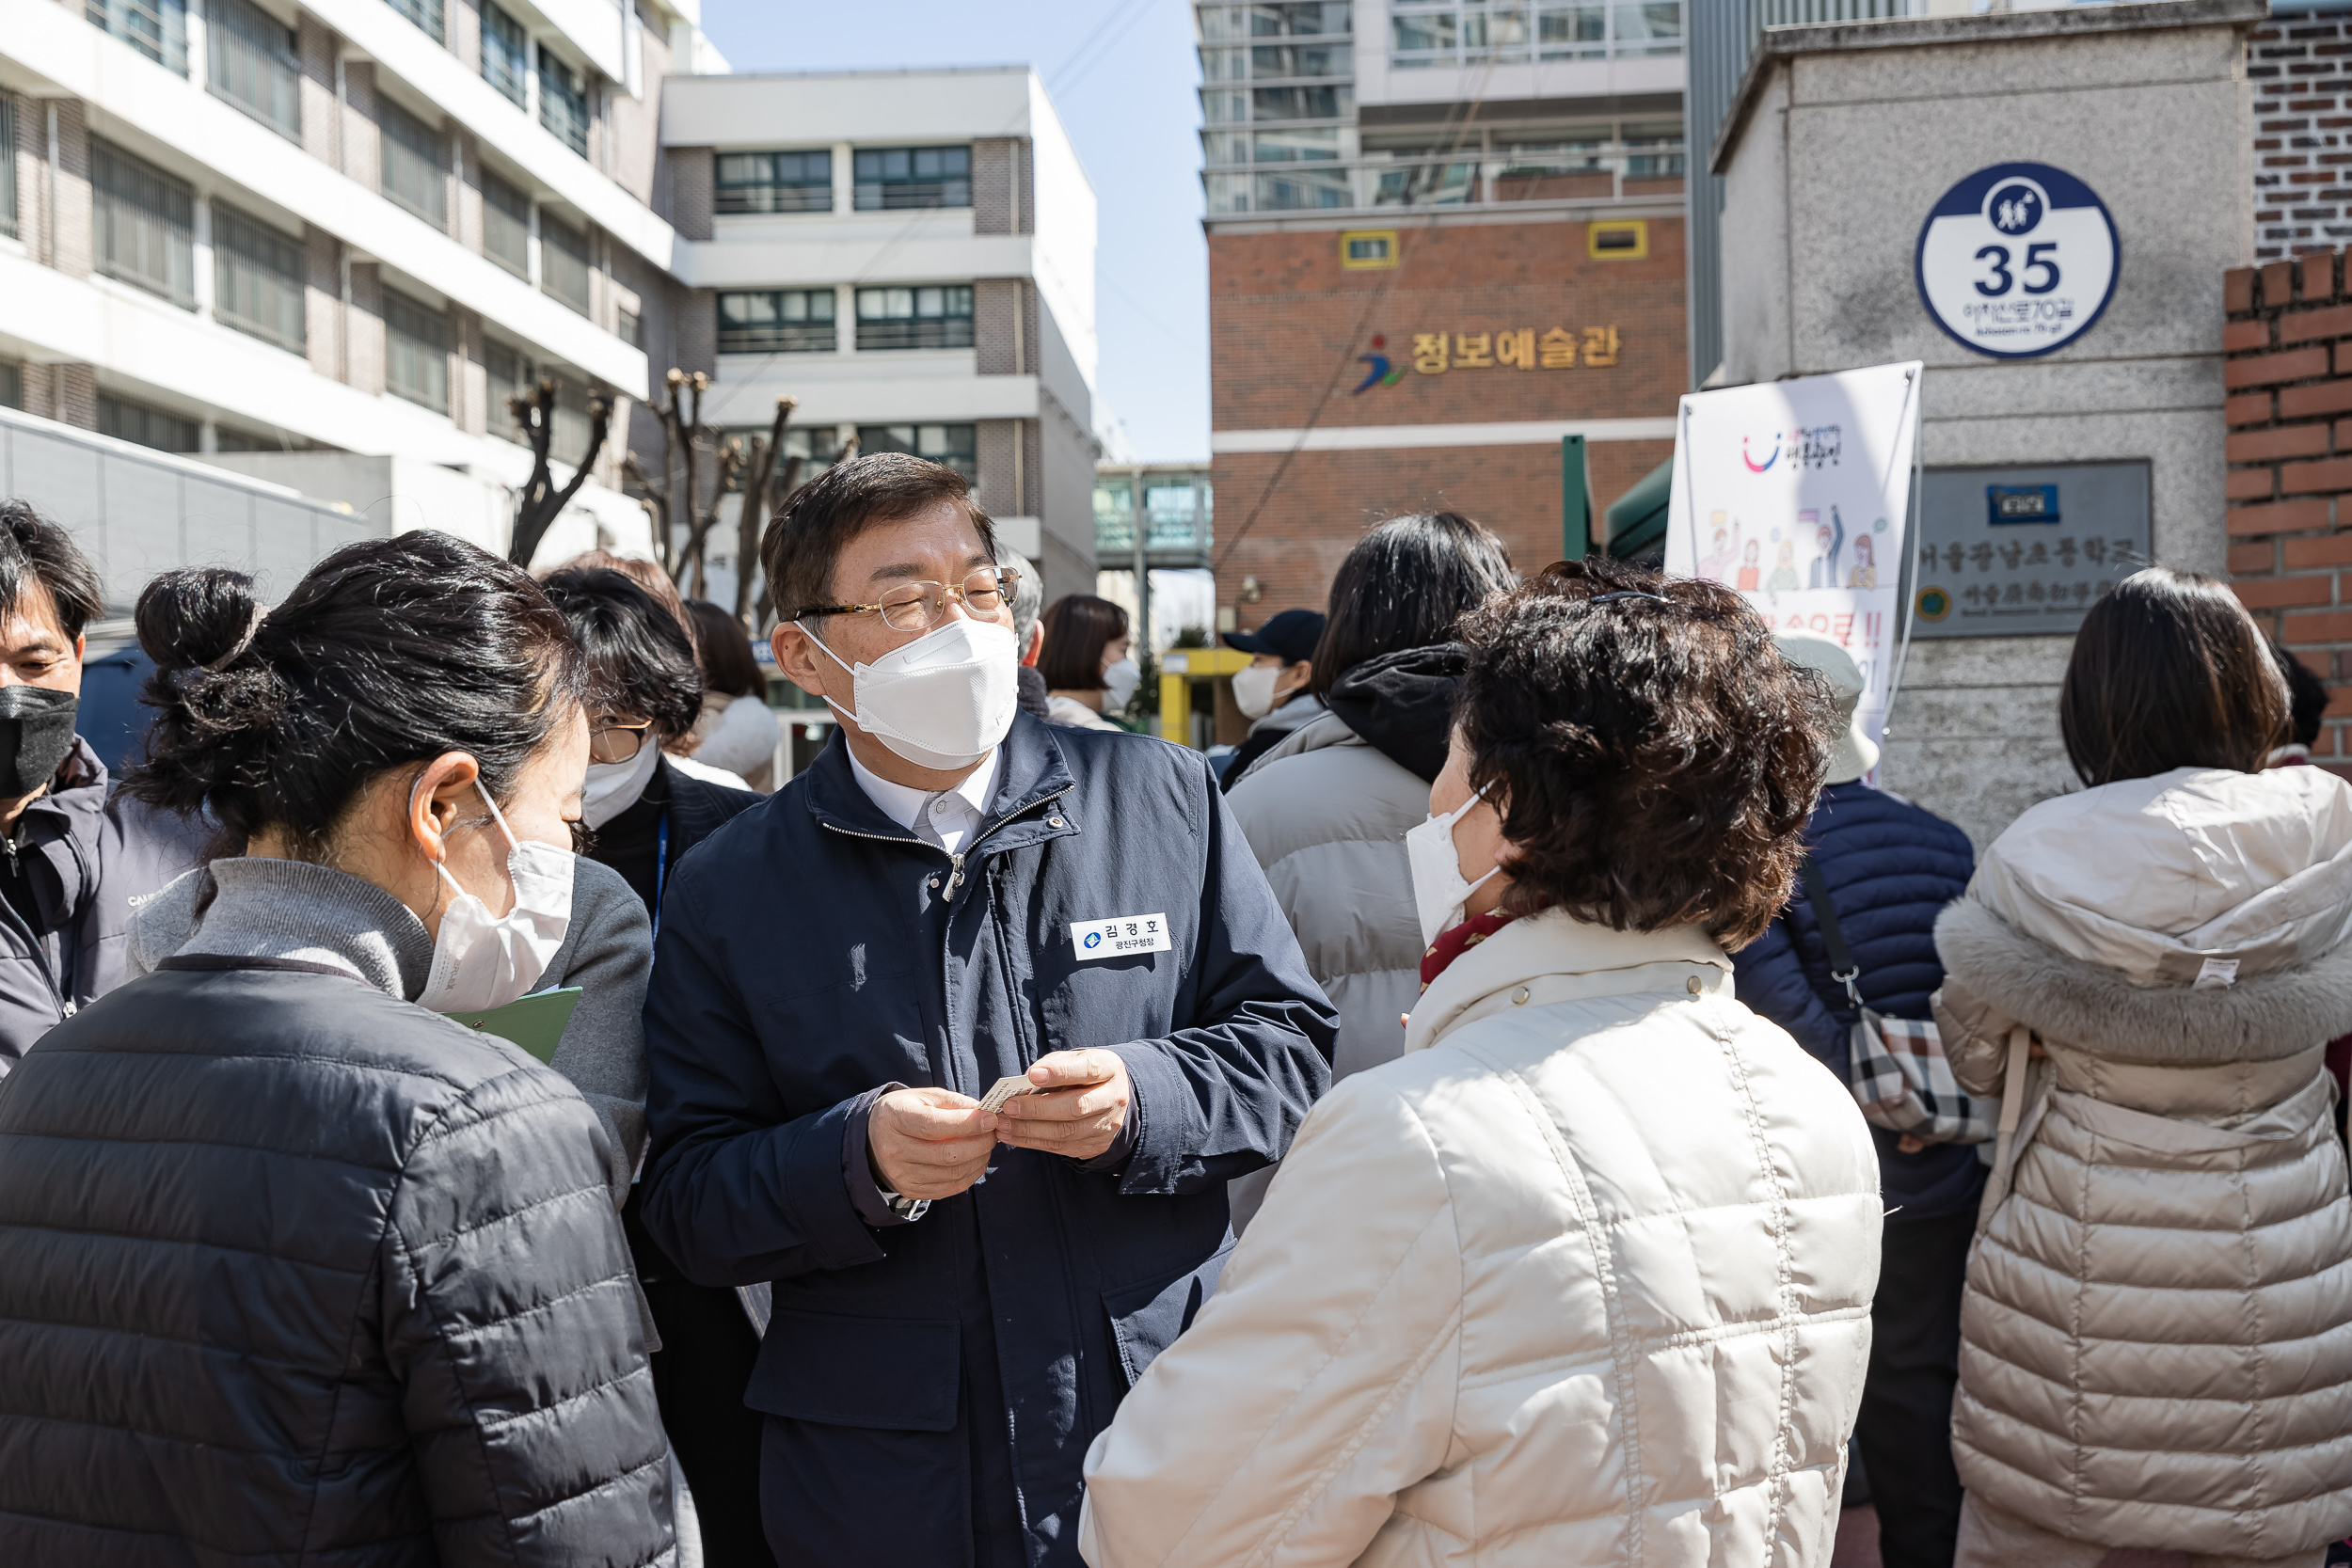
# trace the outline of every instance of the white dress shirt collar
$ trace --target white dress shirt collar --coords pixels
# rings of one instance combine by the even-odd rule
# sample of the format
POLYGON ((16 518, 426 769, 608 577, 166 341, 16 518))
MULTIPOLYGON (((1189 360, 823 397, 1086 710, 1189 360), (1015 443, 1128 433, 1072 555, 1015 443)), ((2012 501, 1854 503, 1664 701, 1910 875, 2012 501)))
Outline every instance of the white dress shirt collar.
POLYGON ((934 819, 933 828, 947 841, 942 846, 953 853, 985 817, 987 809, 998 787, 1003 770, 1003 749, 999 745, 957 785, 947 791, 932 792, 885 780, 866 768, 852 749, 848 752, 854 777, 865 793, 885 816, 910 831, 923 833, 916 824, 936 797, 949 804, 953 825, 934 819))

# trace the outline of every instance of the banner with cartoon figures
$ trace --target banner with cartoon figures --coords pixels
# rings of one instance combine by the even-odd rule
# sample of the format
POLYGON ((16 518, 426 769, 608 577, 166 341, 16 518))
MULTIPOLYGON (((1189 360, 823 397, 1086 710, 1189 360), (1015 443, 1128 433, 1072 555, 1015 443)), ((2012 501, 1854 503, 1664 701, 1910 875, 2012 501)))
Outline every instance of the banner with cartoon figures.
POLYGON ((1680 403, 1664 561, 1667 571, 1716 580, 1743 594, 1776 631, 1808 631, 1836 640, 1853 656, 1866 683, 1857 711, 1873 741, 1883 733, 1900 636, 1899 588, 1908 545, 1921 363, 1910 362, 1686 395, 1680 403))

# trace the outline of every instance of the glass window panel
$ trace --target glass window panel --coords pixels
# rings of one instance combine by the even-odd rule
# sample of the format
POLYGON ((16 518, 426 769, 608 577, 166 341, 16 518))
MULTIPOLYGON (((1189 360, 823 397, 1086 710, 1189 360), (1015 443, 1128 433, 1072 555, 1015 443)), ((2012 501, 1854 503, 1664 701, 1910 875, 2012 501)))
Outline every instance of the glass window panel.
POLYGON ((831 150, 786 152, 732 152, 720 154, 716 161, 716 208, 721 214, 755 214, 830 211, 833 205, 831 150))
POLYGON ((1132 480, 1125 476, 1098 476, 1092 488, 1098 556, 1107 556, 1133 552, 1135 535, 1133 511, 1134 488, 1132 480))
POLYGON ((1205 177, 1208 209, 1212 214, 1223 214, 1248 211, 1249 176, 1243 174, 1211 174, 1205 177))
POLYGON ((1252 118, 1257 120, 1329 119, 1341 119, 1353 110, 1352 88, 1327 87, 1293 87, 1252 89, 1252 118))
POLYGON ((856 346, 860 351, 936 348, 965 348, 973 345, 973 289, 968 285, 940 287, 859 289, 856 294, 856 346))
POLYGON ((1215 83, 1246 80, 1248 73, 1248 52, 1238 49, 1204 49, 1200 52, 1204 81, 1215 83))
POLYGON ((858 150, 853 153, 853 206, 858 211, 966 208, 971 205, 969 146, 933 148, 858 150))
POLYGON ((293 29, 247 0, 211 0, 207 11, 208 88, 290 139, 300 140, 299 68, 293 29))
POLYGON ((590 284, 591 263, 588 232, 563 222, 543 210, 540 218, 542 292, 586 316, 591 310, 590 284))
POLYGON ((484 254, 517 277, 529 277, 530 201, 524 191, 485 168, 480 173, 483 195, 484 254))
POLYGON ((383 293, 386 334, 386 385, 393 394, 443 413, 449 409, 449 337, 446 318, 427 306, 388 288, 383 293))
POLYGON ((85 20, 183 77, 189 74, 185 0, 86 0, 85 20))
POLYGON ((723 293, 718 296, 718 344, 720 353, 831 353, 838 350, 834 291, 824 289, 723 293))
POLYGON ((442 134, 379 95, 376 114, 381 134, 379 183, 383 195, 438 230, 447 230, 447 183, 442 134))
POLYGON ((488 433, 512 441, 522 441, 521 430, 511 410, 511 401, 525 394, 532 382, 530 361, 524 354, 494 338, 485 340, 485 357, 488 433))
POLYGON ((633 348, 643 349, 642 319, 639 312, 624 308, 618 309, 616 315, 616 335, 625 343, 633 348))
POLYGON ((146 405, 103 393, 98 397, 98 427, 101 434, 159 451, 179 453, 194 453, 199 448, 199 429, 198 421, 146 405))
POLYGON ((1570 7, 1547 7, 1538 13, 1538 41, 1547 47, 1582 45, 1596 51, 1606 45, 1608 8, 1602 5, 1581 5, 1570 7))
POLYGON ((1261 211, 1337 209, 1351 206, 1351 182, 1346 170, 1305 171, 1255 175, 1255 209, 1261 211))
POLYGON ((977 425, 965 424, 928 424, 861 425, 859 431, 861 452, 890 451, 909 452, 952 467, 973 484, 977 484, 977 425))
POLYGON ((1246 93, 1237 91, 1204 91, 1200 94, 1204 120, 1211 124, 1227 124, 1246 122, 1248 118, 1248 98, 1246 93))
POLYGON ((1678 53, 1682 31, 1680 5, 1671 0, 1621 0, 1613 7, 1613 30, 1618 53, 1678 53))
POLYGON ((1249 35, 1254 38, 1346 35, 1352 28, 1352 6, 1343 1, 1317 3, 1263 4, 1248 7, 1249 35))
POLYGON ((392 8, 423 31, 437 43, 446 43, 443 0, 389 0, 392 8))
POLYGON ((1248 136, 1233 133, 1205 133, 1203 140, 1206 164, 1210 166, 1231 166, 1246 164, 1249 156, 1248 136))
POLYGON ((1524 47, 1528 40, 1526 13, 1517 10, 1487 11, 1473 8, 1465 11, 1462 20, 1462 40, 1465 50, 1488 50, 1502 51, 1524 47))
POLYGON ((307 339, 306 250, 300 242, 227 204, 214 202, 212 234, 215 277, 214 314, 225 325, 296 353, 303 352, 307 339))
POLYGON ((559 376, 555 378, 555 405, 550 425, 549 455, 552 460, 569 465, 578 465, 586 455, 591 424, 588 407, 589 392, 584 383, 575 376, 559 376))
POLYGON ((1337 128, 1302 128, 1298 129, 1257 133, 1253 137, 1255 161, 1261 163, 1336 160, 1340 155, 1339 132, 1337 128))
POLYGON ((0 235, 14 236, 19 233, 16 166, 16 123, 17 101, 13 95, 0 91, 0 235))
POLYGON ((525 103, 529 56, 526 35, 519 22, 494 5, 485 3, 483 8, 482 72, 485 80, 518 107, 525 103))
POLYGON ((1200 36, 1203 40, 1216 40, 1245 37, 1248 31, 1246 8, 1203 5, 1196 8, 1200 36))
POLYGON ((585 83, 581 76, 543 44, 538 51, 540 88, 539 102, 541 125, 577 154, 586 156, 589 115, 585 83))
POLYGON ((94 136, 91 141, 94 264, 100 273, 156 293, 187 309, 194 309, 193 192, 184 182, 94 136))
POLYGON ((1352 74, 1352 49, 1346 44, 1304 46, 1289 45, 1258 46, 1251 50, 1251 76, 1256 79, 1296 77, 1339 77, 1352 74))

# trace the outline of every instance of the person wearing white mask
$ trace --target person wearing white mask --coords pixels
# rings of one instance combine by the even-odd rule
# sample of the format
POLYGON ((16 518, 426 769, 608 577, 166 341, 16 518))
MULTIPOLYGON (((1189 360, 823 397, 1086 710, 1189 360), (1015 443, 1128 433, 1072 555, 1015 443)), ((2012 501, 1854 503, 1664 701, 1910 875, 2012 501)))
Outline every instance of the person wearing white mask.
POLYGON ((0 1099, 0 1354, 16 1368, 72 1364, 71 1376, 0 1378, 0 1561, 303 1557, 327 1548, 356 1562, 407 1559, 427 1540, 439 1562, 658 1564, 675 1559, 667 1467, 626 1241, 610 1193, 613 1138, 570 1082, 516 1046, 436 1013, 498 1006, 543 986, 570 930, 577 868, 570 851, 589 740, 580 660, 563 619, 523 571, 467 543, 424 531, 338 549, 264 616, 248 578, 218 567, 167 573, 136 607, 157 716, 126 789, 158 809, 205 816, 235 853, 213 857, 200 921, 178 950, 52 1030, 15 1068, 0 1099))
POLYGON ((1080 1456, 1130 1384, 1212 1292, 1230 1244, 1225 1182, 1275 1160, 1325 1083, 1332 1018, 1200 755, 1140 735, 1055 726, 1020 711, 1009 583, 989 520, 955 470, 903 453, 871 453, 835 467, 799 493, 766 532, 761 561, 780 615, 771 644, 779 671, 839 715, 838 738, 784 787, 708 838, 671 879, 646 1010, 654 1147, 644 1183, 645 1227, 690 1277, 707 1285, 771 1284, 772 1314, 744 1401, 765 1418, 760 1449, 764 1525, 777 1561, 1075 1568, 1080 1456))
POLYGON ((1291 609, 1280 611, 1251 631, 1224 633, 1221 638, 1228 647, 1253 655, 1252 664, 1230 678, 1235 705, 1252 723, 1247 736, 1224 766, 1223 786, 1228 792, 1254 762, 1328 710, 1323 699, 1310 689, 1315 671, 1313 657, 1325 632, 1326 615, 1309 609, 1291 609))
POLYGON ((1111 601, 1092 594, 1068 594, 1046 609, 1041 623, 1044 641, 1036 665, 1049 689, 1049 722, 1076 728, 1119 729, 1108 718, 1124 712, 1140 682, 1140 668, 1134 657, 1130 619, 1125 609, 1111 601))
POLYGON ((1867 1354, 1881 1228, 1876 1154, 1852 1098, 1786 1033, 1734 999, 1729 954, 1761 931, 1788 894, 1829 743, 1823 685, 1777 652, 1763 620, 1729 590, 1599 559, 1564 563, 1470 613, 1450 751, 1408 842, 1412 884, 1429 949, 1403 1056, 1343 1080, 1313 1111, 1195 1325, 1144 1373, 1088 1457, 1080 1549, 1092 1568, 1221 1568, 1239 1563, 1692 1567, 1724 1562, 1828 1568, 1847 1446, 1867 1354))

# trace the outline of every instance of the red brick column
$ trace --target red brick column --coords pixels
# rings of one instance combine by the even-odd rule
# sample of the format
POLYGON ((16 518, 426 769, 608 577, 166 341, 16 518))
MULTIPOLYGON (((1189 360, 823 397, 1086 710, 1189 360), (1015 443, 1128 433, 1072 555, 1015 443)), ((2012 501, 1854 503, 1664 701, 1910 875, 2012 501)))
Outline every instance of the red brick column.
POLYGON ((2352 711, 2352 294, 2345 292, 2344 252, 2321 251, 2255 268, 2233 269, 2225 277, 2225 351, 2228 566, 2234 590, 2266 632, 2280 641, 2335 690, 2328 721, 2312 753, 2352 777, 2352 736, 2343 733, 2352 711))

